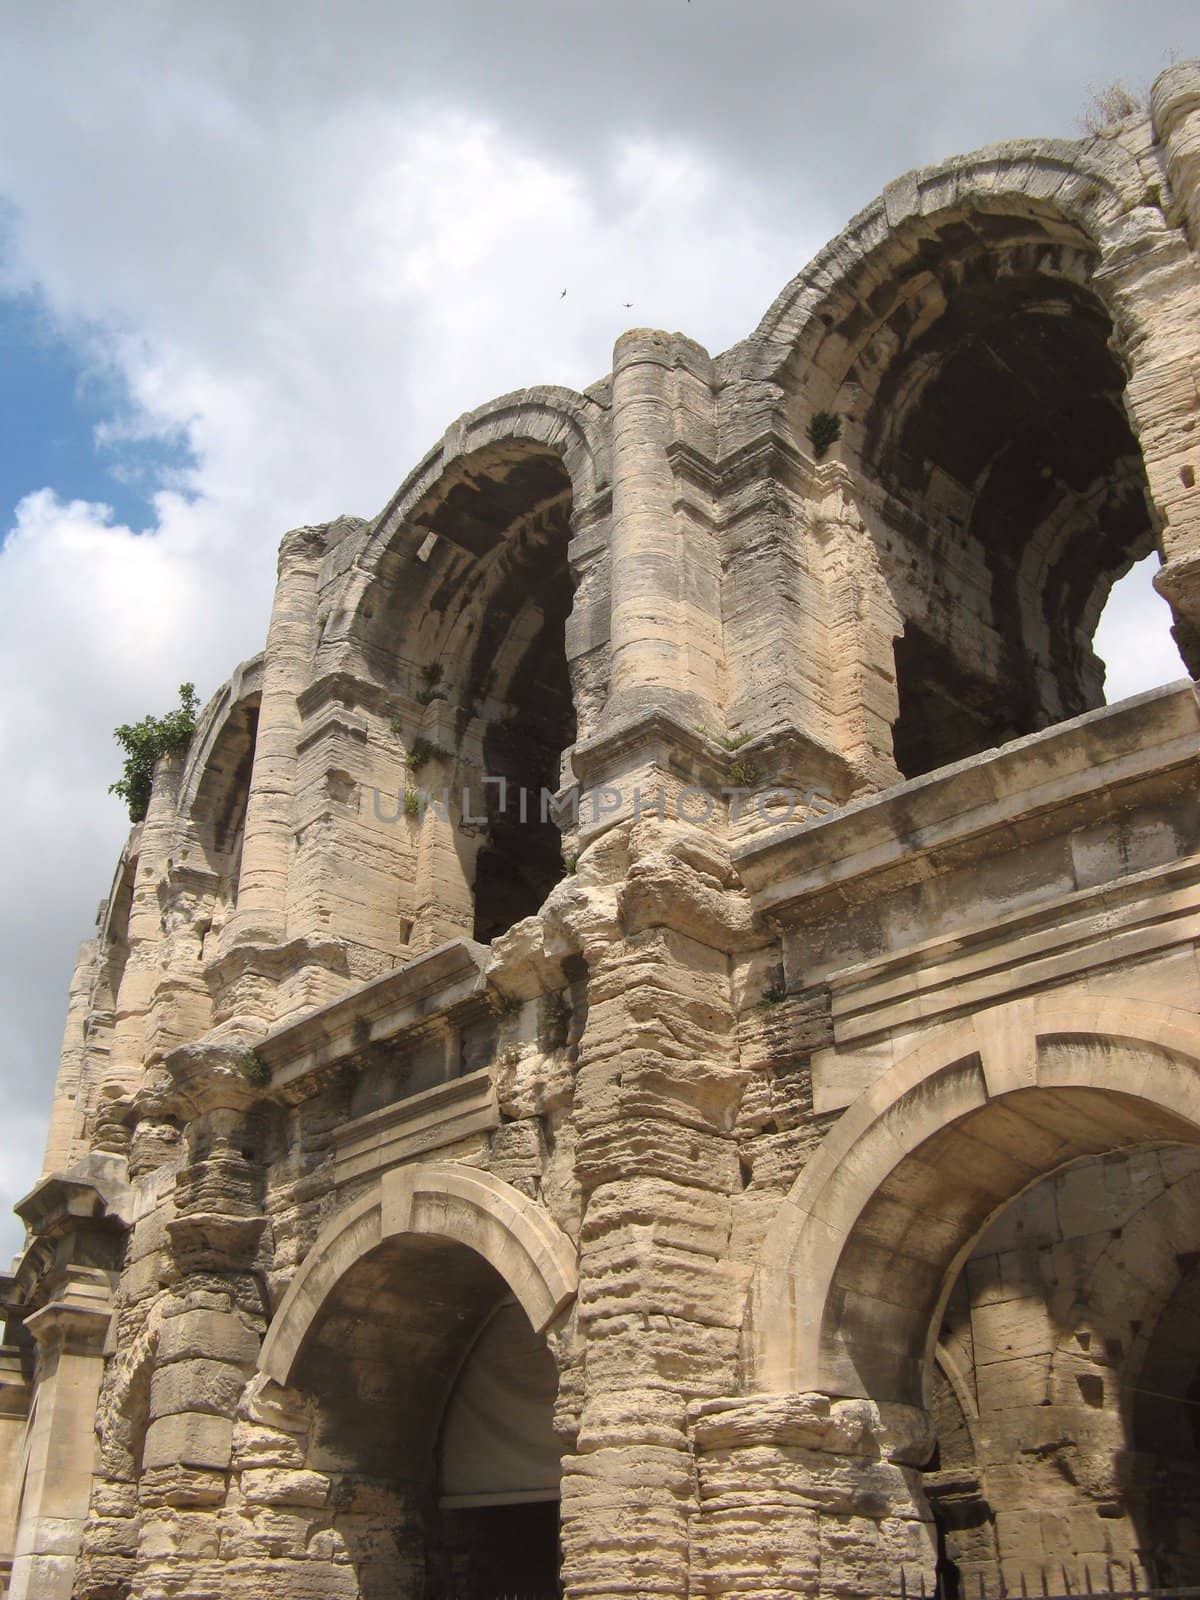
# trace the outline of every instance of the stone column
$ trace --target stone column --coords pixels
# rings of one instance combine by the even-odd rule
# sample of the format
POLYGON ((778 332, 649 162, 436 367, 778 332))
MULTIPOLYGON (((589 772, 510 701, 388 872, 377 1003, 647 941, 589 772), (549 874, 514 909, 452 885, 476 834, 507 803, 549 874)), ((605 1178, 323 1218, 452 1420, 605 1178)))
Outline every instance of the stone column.
POLYGON ((129 952, 114 1005, 114 1025, 109 1059, 101 1086, 102 1097, 116 1101, 134 1093, 141 1082, 145 1062, 147 1019, 156 985, 162 973, 162 927, 158 888, 165 874, 177 817, 177 799, 183 764, 182 756, 163 757, 156 768, 149 806, 137 840, 136 862, 127 932, 129 952))
POLYGON ((14 1346, 0 1346, 0 1595, 8 1594, 22 1483, 21 1463, 30 1401, 30 1386, 25 1375, 21 1350, 14 1346))
POLYGON ((297 744, 302 720, 296 698, 308 682, 317 639, 317 597, 319 573, 326 544, 324 527, 304 527, 286 534, 279 547, 278 576, 264 660, 262 696, 244 832, 236 908, 224 931, 223 947, 282 941, 286 935, 289 866, 292 858, 297 744))
POLYGON ((904 1593, 935 1592, 936 1535, 914 1462, 928 1459, 934 1441, 926 1414, 904 1406, 881 1406, 866 1400, 839 1400, 817 1392, 721 1400, 689 1408, 689 1423, 696 1454, 699 1505, 691 1526, 691 1597, 751 1596, 758 1600, 881 1600, 904 1593))
POLYGON ((24 1323, 37 1342, 36 1404, 26 1446, 26 1461, 9 1594, 11 1600, 71 1600, 77 1554, 90 1497, 95 1452, 94 1421, 104 1363, 103 1350, 110 1319, 110 1289, 106 1273, 71 1266, 65 1283, 48 1304, 28 1317, 24 1323))
POLYGON ((1195 316, 1200 284, 1200 65, 1183 62, 1158 76, 1152 94, 1153 123, 1173 195, 1163 197, 1169 221, 1181 223, 1187 232, 1162 225, 1162 217, 1149 205, 1138 208, 1113 229, 1096 280, 1113 298, 1122 345, 1130 353, 1132 372, 1126 393, 1143 453, 1154 504, 1161 519, 1161 543, 1164 565, 1154 581, 1175 612, 1174 638, 1191 674, 1200 674, 1200 464, 1196 441, 1196 424, 1200 411, 1200 330, 1195 316))
POLYGON ((675 446, 713 450, 715 432, 707 353, 682 337, 649 330, 633 330, 616 341, 613 378, 613 515, 611 545, 611 689, 605 720, 612 724, 649 709, 664 710, 689 727, 712 722, 721 665, 719 568, 712 531, 676 511, 676 472, 668 452, 675 446))
POLYGON ((95 940, 90 940, 80 948, 69 989, 67 1011, 43 1165, 42 1176, 66 1168, 83 1152, 79 1102, 83 1084, 87 1053, 85 1031, 98 964, 98 947, 95 940))
POLYGON ((733 1023, 721 899, 710 886, 720 862, 706 860, 702 841, 688 846, 710 870, 704 874, 669 850, 665 839, 644 829, 637 859, 619 896, 621 928, 589 954, 588 1017, 580 1048, 574 1118, 578 1134, 576 1173, 587 1195, 581 1233, 579 1324, 584 1337, 584 1392, 575 1454, 564 1461, 561 1518, 567 1596, 688 1595, 688 1525, 694 1506, 694 1479, 685 1422, 687 1403, 734 1389, 745 1274, 728 1256, 732 1192, 741 1183, 732 1128, 742 1081, 733 1044, 733 1023))
POLYGON ((171 1289, 156 1307, 160 1320, 149 1381, 147 1423, 137 1482, 140 1516, 138 1567, 144 1585, 163 1584, 179 1596, 211 1592, 224 1567, 216 1509, 227 1503, 237 1411, 254 1366, 268 1314, 264 1246, 267 1240, 258 1157, 261 1136, 255 1109, 258 1093, 239 1071, 237 1050, 200 1047, 178 1051, 166 1061, 177 1091, 176 1111, 186 1118, 189 1155, 175 1177, 174 1214, 166 1223, 171 1289))
POLYGON ((823 559, 826 674, 822 686, 827 712, 827 738, 847 762, 852 790, 884 788, 901 779, 893 755, 893 727, 899 712, 894 643, 904 627, 880 569, 877 552, 857 504, 852 475, 840 461, 818 467, 818 487, 824 494, 818 503, 813 533, 823 559))

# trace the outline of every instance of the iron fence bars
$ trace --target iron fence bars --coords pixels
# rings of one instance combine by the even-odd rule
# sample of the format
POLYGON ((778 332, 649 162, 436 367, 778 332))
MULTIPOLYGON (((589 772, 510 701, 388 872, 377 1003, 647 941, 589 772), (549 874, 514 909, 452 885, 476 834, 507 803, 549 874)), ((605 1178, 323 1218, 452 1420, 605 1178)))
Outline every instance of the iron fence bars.
POLYGON ((1175 1586, 1162 1583, 1153 1563, 1110 1562, 1094 1573, 1090 1563, 1082 1564, 1082 1579, 1077 1571, 1073 1577, 1064 1566, 1037 1569, 1032 1575, 1022 1572, 1015 1587, 998 1574, 994 1587, 986 1583, 982 1573, 971 1583, 958 1576, 939 1573, 931 1590, 922 1571, 913 1582, 902 1568, 898 1590, 899 1600, 1200 1600, 1200 1585, 1175 1586))

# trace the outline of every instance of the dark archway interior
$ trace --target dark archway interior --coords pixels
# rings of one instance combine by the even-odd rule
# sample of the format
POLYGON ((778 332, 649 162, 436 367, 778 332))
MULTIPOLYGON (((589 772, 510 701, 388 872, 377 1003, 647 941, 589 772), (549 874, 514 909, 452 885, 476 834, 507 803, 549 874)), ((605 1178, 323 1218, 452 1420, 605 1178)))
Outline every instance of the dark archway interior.
POLYGON ((478 821, 465 824, 458 845, 474 898, 473 937, 486 943, 538 909, 563 872, 561 836, 543 796, 558 791, 563 754, 576 740, 576 717, 567 657, 566 631, 574 593, 568 557, 573 499, 570 477, 559 455, 530 441, 514 439, 473 452, 449 465, 409 514, 411 525, 434 536, 420 551, 425 599, 415 604, 412 569, 388 586, 364 644, 382 674, 416 666, 430 692, 453 707, 456 746, 455 799, 463 786, 470 791, 472 817, 487 816, 482 840, 478 821))
POLYGON ((470 1455, 475 1440, 487 1437, 489 1397, 499 1391, 511 1410, 490 1428, 493 1439, 506 1422, 523 1437, 549 1437, 556 1380, 553 1359, 512 1300, 510 1287, 488 1262, 467 1247, 428 1237, 404 1236, 386 1242, 347 1270, 308 1333, 293 1382, 317 1400, 309 1463, 334 1477, 337 1498, 348 1514, 334 1524, 351 1550, 364 1596, 417 1595, 423 1600, 485 1600, 505 1592, 551 1597, 558 1592, 557 1479, 548 1490, 546 1462, 541 1462, 541 1493, 532 1498, 513 1484, 511 1459, 476 1460, 474 1489, 489 1491, 448 1499, 442 1493, 442 1438, 458 1392, 468 1388, 468 1422, 458 1421, 458 1451, 470 1455), (533 1358, 536 1379, 514 1398, 504 1376, 505 1338, 491 1340, 484 1362, 475 1359, 489 1329, 507 1334, 526 1375, 533 1358))
POLYGON ((1129 1448, 1121 1467, 1131 1510, 1143 1547, 1150 1553, 1163 1582, 1179 1586, 1200 1584, 1200 1421, 1200 1251, 1177 1255, 1180 1283, 1158 1317, 1145 1354, 1127 1394, 1129 1448))
POLYGON ((559 790, 561 753, 575 742, 576 721, 566 654, 565 632, 573 591, 566 562, 569 503, 560 500, 532 526, 526 526, 507 549, 503 572, 489 599, 471 666, 470 689, 482 696, 498 661, 504 661, 509 670, 501 712, 489 719, 482 739, 485 774, 505 781, 504 792, 494 783, 487 785, 488 839, 476 861, 474 937, 486 943, 522 918, 534 914, 563 874, 561 836, 546 798, 559 790))
POLYGON ((950 221, 921 243, 883 322, 849 376, 863 383, 874 359, 882 368, 866 420, 864 456, 889 497, 884 513, 909 564, 913 592, 902 603, 907 625, 895 651, 900 712, 895 728, 896 763, 908 778, 1092 708, 1102 702, 1103 672, 1089 644, 1111 584, 1155 546, 1143 462, 1123 405, 1125 374, 1112 346, 1112 324, 1090 281, 1095 253, 1061 223, 978 214, 950 221))

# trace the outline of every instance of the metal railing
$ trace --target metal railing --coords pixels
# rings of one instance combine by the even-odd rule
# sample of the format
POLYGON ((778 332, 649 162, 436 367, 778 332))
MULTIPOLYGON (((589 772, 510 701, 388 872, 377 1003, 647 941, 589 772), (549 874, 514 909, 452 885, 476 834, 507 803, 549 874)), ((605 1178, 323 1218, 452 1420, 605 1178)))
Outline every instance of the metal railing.
POLYGON ((994 1586, 986 1585, 981 1573, 976 1584, 956 1576, 952 1581, 939 1574, 931 1590, 922 1572, 914 1581, 901 1569, 898 1594, 901 1600, 1200 1600, 1200 1585, 1178 1586, 1164 1585, 1152 1563, 1105 1562, 1094 1574, 1088 1562, 1072 1576, 1065 1567, 1040 1568, 1031 1576, 1022 1572, 1015 1587, 998 1574, 994 1586))

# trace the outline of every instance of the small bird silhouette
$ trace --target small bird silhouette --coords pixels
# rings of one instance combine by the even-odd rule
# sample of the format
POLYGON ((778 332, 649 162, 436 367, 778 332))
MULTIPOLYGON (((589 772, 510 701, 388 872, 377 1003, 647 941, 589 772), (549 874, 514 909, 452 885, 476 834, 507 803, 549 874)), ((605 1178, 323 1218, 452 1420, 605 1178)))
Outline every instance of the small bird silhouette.
POLYGON ((567 291, 566 287, 561 291, 560 298, 566 297, 567 291))
POLYGON ((631 308, 633 304, 632 302, 624 302, 623 305, 626 309, 631 308))

